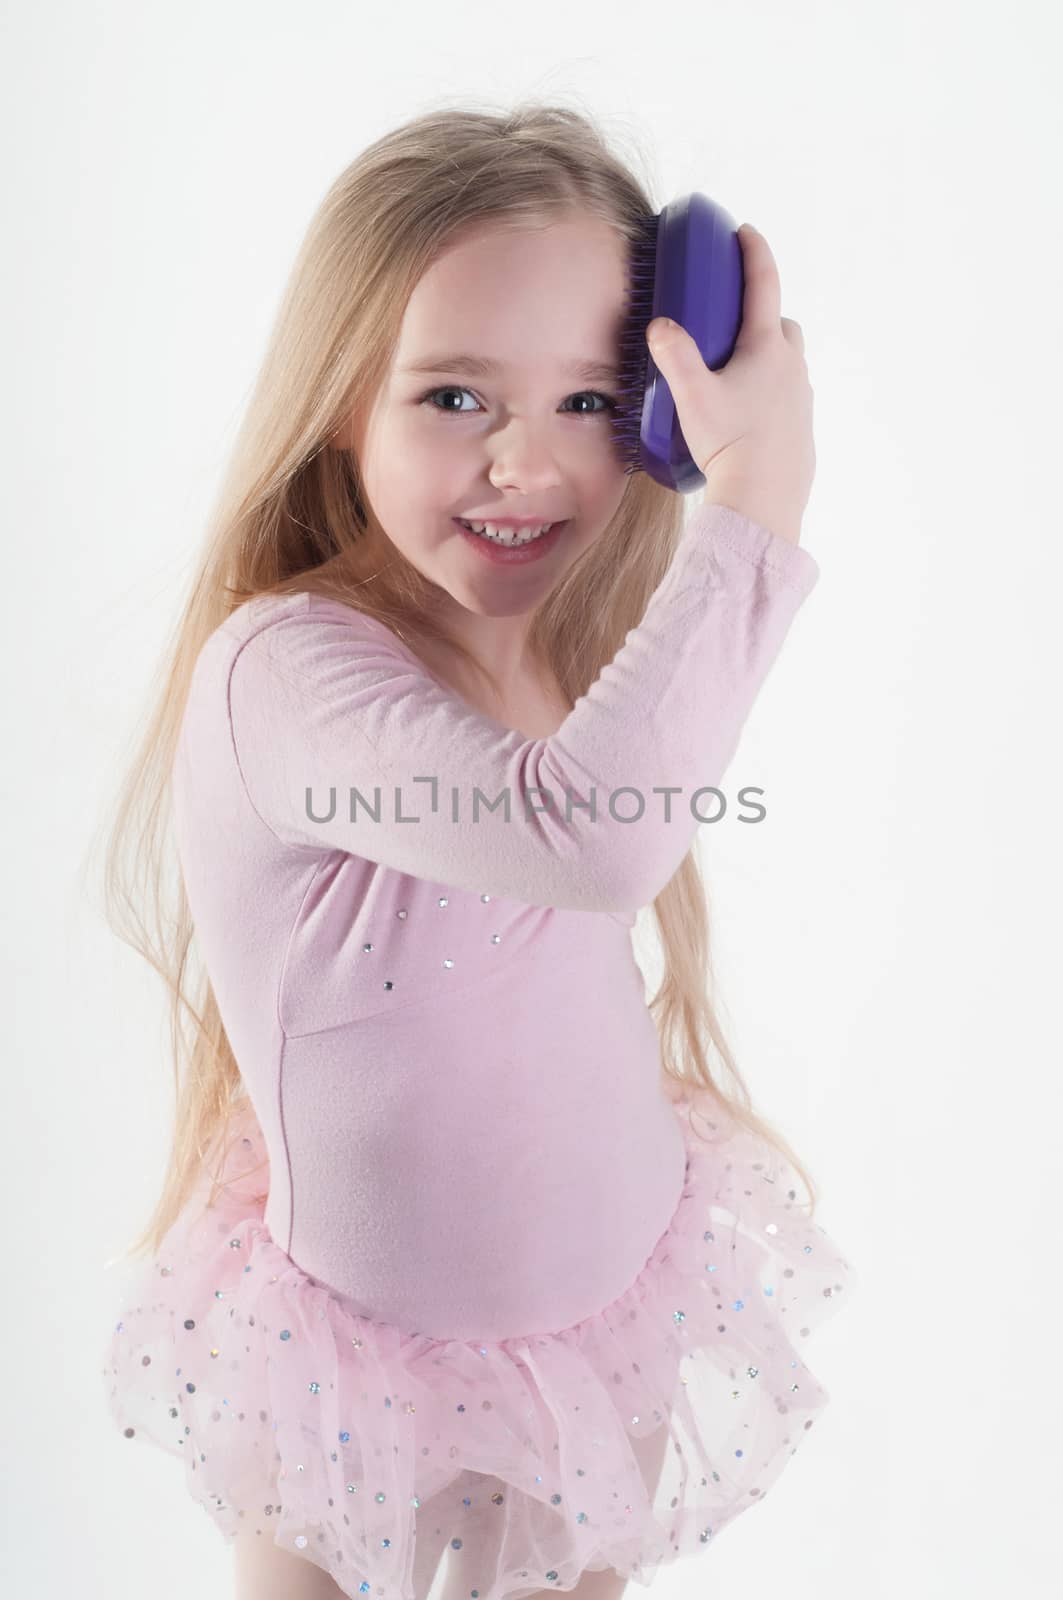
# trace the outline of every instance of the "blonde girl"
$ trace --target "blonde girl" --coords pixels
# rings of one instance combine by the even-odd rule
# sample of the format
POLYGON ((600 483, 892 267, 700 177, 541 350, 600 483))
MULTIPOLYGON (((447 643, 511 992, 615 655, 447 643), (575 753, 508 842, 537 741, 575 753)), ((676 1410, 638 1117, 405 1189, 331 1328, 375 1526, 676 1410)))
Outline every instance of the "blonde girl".
POLYGON ((849 1269, 814 1217, 812 1180, 757 1112, 713 1011, 707 908, 694 842, 757 694, 819 569, 798 538, 814 471, 811 396, 799 325, 782 317, 775 260, 756 229, 740 230, 746 285, 741 340, 726 368, 711 373, 681 327, 653 346, 706 485, 696 506, 622 464, 611 432, 632 242, 655 204, 588 116, 536 103, 503 113, 443 108, 378 138, 332 184, 300 249, 166 663, 165 684, 115 823, 110 864, 115 922, 170 985, 177 1097, 169 1168, 108 1339, 104 1378, 116 1425, 182 1459, 188 1488, 234 1547, 237 1600, 369 1595, 379 1600, 490 1600, 560 1591, 606 1600, 679 1558, 704 1558, 725 1524, 765 1495, 828 1399, 802 1358, 806 1338, 837 1302, 849 1269), (648 1002, 631 935, 643 907, 659 935, 664 974, 648 1002))

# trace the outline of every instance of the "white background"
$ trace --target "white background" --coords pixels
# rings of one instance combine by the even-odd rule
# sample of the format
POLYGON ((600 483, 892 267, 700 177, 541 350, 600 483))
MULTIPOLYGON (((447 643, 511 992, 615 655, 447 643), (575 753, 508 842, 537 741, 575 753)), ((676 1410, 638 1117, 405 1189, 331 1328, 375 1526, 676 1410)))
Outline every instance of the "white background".
POLYGON ((574 95, 604 118, 623 118, 653 160, 656 203, 698 188, 765 232, 781 269, 784 314, 801 322, 816 400, 818 474, 802 537, 823 570, 755 710, 726 785, 764 784, 772 825, 702 829, 726 1021, 757 1102, 809 1161, 823 1192, 819 1217, 861 1273, 860 1290, 807 1353, 832 1402, 771 1495, 732 1524, 710 1554, 659 1575, 659 1598, 876 1600, 1058 1595, 1061 1387, 1059 1373, 1059 856, 1056 825, 1060 672, 1060 43, 1049 4, 727 4, 278 5, 274 2, 10 6, 3 49, 5 381, 7 867, 3 918, 10 1040, 3 1119, 3 1589, 14 1596, 137 1600, 232 1595, 231 1556, 170 1458, 121 1438, 106 1416, 99 1362, 115 1295, 104 1269, 148 1216, 167 1147, 170 1083, 161 985, 105 928, 84 864, 135 733, 294 251, 326 187, 368 141, 443 99, 496 110, 522 96, 574 95))

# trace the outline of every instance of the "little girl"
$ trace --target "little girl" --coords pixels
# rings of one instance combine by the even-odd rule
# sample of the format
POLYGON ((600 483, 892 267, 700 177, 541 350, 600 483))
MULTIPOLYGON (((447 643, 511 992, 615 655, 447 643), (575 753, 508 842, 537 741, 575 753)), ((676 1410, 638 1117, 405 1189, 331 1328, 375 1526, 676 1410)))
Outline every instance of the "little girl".
POLYGON ((707 918, 694 844, 753 702, 819 569, 797 542, 814 472, 810 391, 798 324, 781 318, 779 277, 766 240, 745 226, 742 337, 727 367, 710 373, 688 333, 674 326, 652 347, 707 487, 685 523, 683 497, 623 467, 610 429, 630 244, 651 200, 584 116, 528 105, 506 116, 441 110, 381 138, 340 176, 311 222, 238 443, 113 849, 132 833, 132 805, 172 799, 180 898, 145 952, 173 982, 179 1095, 169 1171, 106 1350, 107 1396, 118 1427, 183 1459, 189 1489, 234 1546, 238 1600, 369 1595, 380 1600, 498 1600, 559 1590, 603 1600, 712 1544, 729 1521, 766 1494, 828 1400, 802 1353, 851 1276, 813 1214, 814 1188, 791 1150, 756 1113, 709 1003, 707 918), (653 905, 665 974, 649 1004, 631 936, 638 909, 653 905))

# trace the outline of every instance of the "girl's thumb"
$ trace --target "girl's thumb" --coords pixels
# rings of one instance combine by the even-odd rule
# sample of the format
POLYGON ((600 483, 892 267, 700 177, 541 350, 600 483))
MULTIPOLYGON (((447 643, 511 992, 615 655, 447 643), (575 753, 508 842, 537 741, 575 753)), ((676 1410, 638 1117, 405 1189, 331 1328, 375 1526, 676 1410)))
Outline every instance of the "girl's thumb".
POLYGON ((649 324, 645 333, 651 350, 655 351, 659 348, 667 349, 671 346, 674 336, 681 331, 679 324, 667 317, 657 316, 649 324))

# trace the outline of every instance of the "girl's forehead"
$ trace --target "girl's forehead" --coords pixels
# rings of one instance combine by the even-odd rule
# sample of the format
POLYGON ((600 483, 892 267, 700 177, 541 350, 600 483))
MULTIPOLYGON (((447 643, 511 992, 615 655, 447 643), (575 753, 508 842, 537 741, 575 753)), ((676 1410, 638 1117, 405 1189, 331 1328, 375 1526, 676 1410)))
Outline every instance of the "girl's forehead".
POLYGON ((627 296, 626 255, 619 234, 599 223, 559 224, 537 231, 498 230, 465 239, 442 253, 417 282, 405 308, 392 368, 438 371, 437 355, 472 357, 481 367, 466 366, 469 376, 493 376, 488 364, 495 362, 500 375, 511 349, 525 363, 530 352, 556 349, 557 357, 579 367, 604 366, 613 360, 627 296))
POLYGON ((517 285, 543 275, 564 280, 571 276, 577 285, 602 272, 623 265, 626 254, 624 240, 617 230, 595 218, 564 220, 534 227, 487 226, 465 231, 443 248, 422 275, 414 292, 493 281, 498 278, 517 285))

